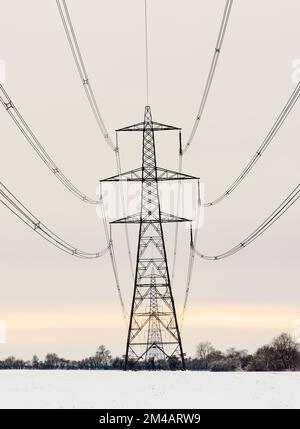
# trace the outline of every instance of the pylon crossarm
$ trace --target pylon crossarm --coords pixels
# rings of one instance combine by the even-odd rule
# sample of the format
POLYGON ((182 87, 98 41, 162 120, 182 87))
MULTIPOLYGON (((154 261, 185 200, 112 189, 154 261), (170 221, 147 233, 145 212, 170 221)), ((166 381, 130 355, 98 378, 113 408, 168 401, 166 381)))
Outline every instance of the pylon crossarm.
POLYGON ((199 178, 195 176, 190 175, 160 167, 154 168, 151 163, 152 156, 146 156, 145 160, 145 164, 149 167, 149 171, 147 171, 147 176, 143 177, 143 173, 142 168, 133 169, 120 174, 109 177, 101 180, 100 182, 121 182, 125 181, 132 182, 138 182, 155 179, 155 180, 160 181, 199 180, 199 178), (150 160, 148 165, 147 160, 150 160))

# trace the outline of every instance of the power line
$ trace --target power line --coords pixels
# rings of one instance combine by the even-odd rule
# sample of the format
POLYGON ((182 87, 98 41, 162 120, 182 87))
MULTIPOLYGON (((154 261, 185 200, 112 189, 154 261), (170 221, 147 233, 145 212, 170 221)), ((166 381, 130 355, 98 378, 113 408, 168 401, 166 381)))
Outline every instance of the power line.
POLYGON ((207 260, 219 260, 231 256, 239 251, 243 249, 250 244, 269 228, 275 222, 299 199, 300 195, 300 183, 272 214, 254 231, 241 242, 227 251, 218 255, 212 256, 205 255, 200 252, 193 246, 196 254, 201 258, 207 260))
POLYGON ((21 203, 8 189, 4 184, 0 182, 0 202, 5 206, 24 223, 43 238, 59 249, 73 256, 84 259, 96 259, 105 255, 110 248, 110 243, 103 249, 95 253, 83 251, 66 242, 46 226, 21 203))
POLYGON ((105 255, 109 251, 110 256, 112 263, 116 284, 125 322, 127 327, 126 311, 120 288, 119 279, 117 270, 113 243, 110 237, 103 203, 102 194, 99 203, 101 208, 103 221, 107 243, 107 246, 103 249, 94 253, 83 251, 66 242, 44 224, 30 211, 24 205, 4 184, 0 182, 0 202, 7 208, 26 225, 34 231, 41 237, 58 249, 75 257, 83 259, 97 259, 105 255))
POLYGON ((192 274, 193 263, 195 255, 196 255, 205 260, 214 261, 220 260, 228 257, 233 255, 247 246, 259 237, 279 219, 300 197, 300 183, 280 205, 271 214, 266 220, 247 237, 241 242, 227 251, 221 254, 213 256, 210 256, 203 254, 196 249, 197 233, 197 227, 195 230, 195 240, 193 237, 192 228, 191 230, 190 253, 188 273, 187 279, 187 283, 183 308, 181 320, 181 328, 182 328, 184 321, 189 294, 192 274))
MULTIPOLYGON (((67 38, 81 81, 82 81, 87 98, 101 133, 112 150, 114 150, 117 170, 118 174, 121 175, 121 161, 117 137, 116 134, 116 144, 113 143, 105 125, 89 79, 87 71, 81 52, 72 21, 67 5, 65 0, 56 0, 60 15, 67 38)), ((125 228, 126 241, 131 273, 134 278, 134 274, 132 256, 127 224, 125 228)), ((123 214, 125 217, 124 210, 125 210, 123 188, 121 188, 121 193, 123 214)))
MULTIPOLYGON (((128 256, 131 275, 131 276, 134 280, 134 275, 133 260, 130 243, 129 236, 128 225, 124 224, 125 233, 127 250, 128 256)), ((117 173, 121 178, 121 173, 122 169, 121 166, 121 159, 119 149, 118 136, 118 132, 116 132, 116 152, 115 150, 116 158, 117 169, 117 173)), ((126 215, 125 212, 125 198, 123 190, 123 184, 121 180, 119 190, 121 187, 121 197, 122 213, 123 217, 127 216, 126 215)))
POLYGON ((18 128, 24 136, 40 158, 44 163, 47 167, 64 186, 80 200, 90 204, 97 204, 97 201, 89 197, 80 191, 63 173, 58 167, 49 154, 44 148, 36 136, 28 125, 2 85, 0 83, 0 101, 3 106, 18 128))
MULTIPOLYGON (((226 198, 239 186, 248 175, 252 169, 261 158, 265 151, 273 141, 275 137, 290 113, 294 106, 298 100, 300 95, 300 83, 298 83, 282 110, 275 121, 267 135, 259 147, 246 166, 240 174, 232 184, 228 187, 226 191, 219 196, 213 200, 207 203, 203 204, 205 208, 206 207, 212 207, 226 198)), ((182 154, 179 153, 179 172, 181 172, 183 164, 182 159, 182 154)))
MULTIPOLYGON (((182 173, 183 163, 183 156, 190 147, 195 135, 202 117, 208 97, 211 87, 218 62, 220 55, 222 46, 228 23, 233 2, 233 0, 226 0, 225 7, 223 15, 213 56, 209 72, 199 108, 190 136, 187 142, 182 148, 181 135, 180 136, 179 163, 178 170, 180 174, 182 173)), ((173 257, 172 280, 174 277, 175 273, 177 253, 178 241, 178 224, 176 224, 175 239, 174 249, 173 253, 173 257)), ((192 271, 193 263, 191 262, 194 258, 194 256, 190 255, 189 262, 189 271, 192 271)), ((180 187, 181 185, 179 181, 178 186, 178 190, 180 193, 180 187)))
POLYGON ((200 224, 201 206, 200 183, 198 179, 198 193, 197 210, 198 212, 196 217, 195 232, 193 237, 193 229, 191 223, 190 230, 190 246, 189 259, 187 277, 185 292, 185 296, 183 305, 183 309, 181 315, 180 327, 182 328, 184 321, 187 306, 188 298, 189 293, 192 280, 193 271, 195 259, 195 255, 194 248, 197 244, 198 238, 198 233, 200 224))
MULTIPOLYGON (((97 204, 100 202, 89 197, 82 192, 67 178, 50 156, 48 152, 44 148, 32 130, 26 122, 2 85, 0 83, 0 101, 18 128, 47 167, 64 186, 74 195, 82 201, 91 204, 97 204)), ((129 240, 127 224, 125 225, 126 235, 126 239, 130 261, 130 264, 132 276, 134 276, 133 271, 132 257, 129 240)), ((121 164, 118 145, 116 147, 115 154, 118 173, 119 175, 121 172, 121 164)), ((122 206, 124 211, 124 196, 122 193, 122 206)), ((121 191, 123 194, 123 189, 121 191)))
MULTIPOLYGON (((175 276, 176 264, 177 258, 178 238, 179 227, 179 223, 176 223, 175 228, 175 235, 174 244, 173 257, 172 270, 171 279, 172 283, 173 283, 175 276)), ((177 207, 176 214, 178 218, 180 214, 180 208, 182 185, 182 181, 180 180, 178 181, 177 202, 177 207)), ((182 156, 180 156, 179 159, 179 171, 181 174, 182 170, 182 156)), ((180 145, 181 147, 181 132, 179 132, 180 145)), ((180 152, 181 154, 181 149, 180 152)))
MULTIPOLYGON (((297 101, 300 94, 300 82, 298 84, 264 140, 254 155, 238 177, 236 179, 228 188, 225 192, 210 202, 204 204, 205 207, 212 207, 226 198, 233 192, 246 177, 262 156, 262 155, 274 138, 297 101)), ((232 1, 227 0, 219 33, 216 47, 206 85, 201 102, 197 117, 194 124, 189 140, 183 149, 181 156, 179 154, 179 171, 182 172, 182 156, 190 146, 196 132, 203 113, 213 78, 220 52, 220 49, 223 42, 232 6, 232 1)))
POLYGON ((57 5, 61 18, 63 25, 71 50, 78 72, 86 94, 89 103, 97 123, 98 127, 106 142, 112 150, 115 150, 115 145, 114 145, 103 120, 90 80, 88 76, 81 52, 74 29, 74 27, 68 10, 67 5, 65 0, 56 0, 57 5))
POLYGON ((204 204, 205 207, 210 207, 215 205, 223 200, 229 196, 239 185, 246 177, 262 156, 265 151, 273 140, 279 130, 288 116, 295 104, 299 98, 300 94, 300 83, 298 83, 295 89, 282 110, 276 120, 272 127, 260 146, 257 150, 254 155, 238 177, 236 179, 227 189, 224 193, 212 201, 204 204))
MULTIPOLYGON (((79 190, 62 172, 41 144, 20 113, 4 89, 2 85, 0 85, 0 101, 7 111, 19 129, 41 159, 50 170, 73 195, 85 202, 92 204, 99 204, 99 201, 88 197, 79 190)), ((133 276, 133 271, 131 251, 129 243, 129 239, 127 225, 125 226, 126 232, 126 239, 128 247, 128 252, 129 254, 131 271, 133 276)), ((121 167, 118 149, 117 147, 116 156, 118 171, 120 171, 121 167)), ((124 195, 122 201, 122 206, 124 210, 124 195)))
POLYGON ((183 149, 183 153, 185 153, 191 145, 194 138, 203 114, 204 110, 211 87, 221 50, 225 34, 232 6, 233 0, 226 0, 226 2, 222 20, 220 29, 218 35, 217 41, 212 60, 204 91, 202 97, 201 101, 193 127, 191 133, 187 142, 183 149))
POLYGON ((102 185, 100 181, 100 201, 101 215, 103 222, 106 239, 109 244, 109 251, 111 263, 113 270, 114 277, 120 303, 122 311, 124 322, 127 329, 128 326, 127 317, 127 313, 122 295, 120 283, 115 254, 113 242, 110 229, 108 223, 104 204, 102 190, 102 185))

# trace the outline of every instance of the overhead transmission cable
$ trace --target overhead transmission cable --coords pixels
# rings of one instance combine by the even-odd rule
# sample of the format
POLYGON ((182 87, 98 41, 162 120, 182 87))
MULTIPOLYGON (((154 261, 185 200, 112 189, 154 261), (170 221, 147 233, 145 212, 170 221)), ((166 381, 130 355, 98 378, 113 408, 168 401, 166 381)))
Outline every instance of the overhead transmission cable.
POLYGON ((115 254, 113 242, 110 229, 108 223, 104 203, 102 189, 102 184, 100 181, 100 200, 101 216, 103 221, 106 238, 107 242, 110 244, 109 248, 109 252, 112 266, 119 299, 121 305, 123 317, 125 323, 126 329, 128 326, 127 317, 128 317, 124 302, 122 295, 120 283, 115 254))
MULTIPOLYGON (((280 113, 272 127, 260 146, 247 165, 233 183, 229 186, 225 192, 213 200, 204 204, 205 207, 212 207, 226 198, 234 191, 250 172, 274 138, 281 127, 300 96, 300 83, 298 83, 283 109, 280 113)), ((219 49, 223 42, 230 14, 232 6, 232 0, 231 2, 227 0, 226 3, 222 21, 218 36, 217 43, 205 89, 202 98, 198 114, 195 121, 191 134, 187 143, 179 154, 179 171, 182 172, 182 159, 180 160, 189 147, 194 137, 202 117, 211 86, 218 58, 220 53, 219 49)))
POLYGON ((98 204, 99 201, 93 199, 87 196, 83 193, 66 177, 41 144, 36 136, 28 125, 2 85, 0 83, 0 101, 3 106, 19 129, 40 158, 48 168, 63 185, 72 193, 78 198, 83 201, 87 203, 94 204, 98 204))
MULTIPOLYGON (((233 0, 226 0, 225 6, 220 27, 219 30, 217 40, 212 59, 206 83, 196 118, 189 138, 186 144, 182 148, 181 135, 180 133, 179 158, 179 164, 178 169, 179 173, 182 173, 183 163, 183 156, 190 147, 202 118, 215 73, 224 39, 231 11, 233 0)), ((172 279, 174 278, 175 273, 177 253, 178 241, 178 230, 179 226, 176 223, 175 230, 175 238, 173 254, 173 258, 172 279)), ((180 194, 181 188, 181 183, 179 180, 178 185, 178 194, 180 194)))
POLYGON ((227 251, 218 255, 210 256, 203 254, 194 248, 196 255, 203 259, 208 260, 220 260, 231 256, 239 251, 243 249, 250 244, 256 239, 264 232, 286 212, 300 197, 300 183, 291 193, 271 215, 254 231, 241 242, 227 251))
POLYGON ((183 153, 185 153, 191 145, 194 138, 203 114, 204 110, 208 97, 210 91, 216 68, 219 59, 224 38, 232 6, 233 0, 226 0, 226 2, 221 24, 218 35, 217 42, 215 47, 213 56, 207 79, 205 87, 195 121, 190 135, 187 142, 183 148, 183 153))
MULTIPOLYGON (((210 261, 215 261, 224 259, 233 255, 246 247, 258 238, 278 220, 289 208, 293 206, 300 197, 300 183, 295 188, 281 204, 271 214, 266 220, 241 242, 231 248, 225 252, 217 255, 211 256, 204 254, 196 249, 196 244, 193 238, 193 234, 191 234, 191 239, 190 248, 192 253, 193 253, 202 259, 210 261)), ((186 287, 184 303, 181 320, 181 327, 183 324, 187 305, 188 297, 190 289, 190 285, 188 282, 186 287)))
POLYGON ((102 117, 90 80, 88 76, 81 52, 74 29, 72 21, 68 10, 67 5, 65 0, 56 0, 57 5, 66 34, 70 47, 75 63, 91 108, 94 114, 96 121, 101 132, 106 142, 112 150, 115 150, 115 146, 109 134, 102 117))
POLYGON ((239 185, 246 177, 261 157, 272 141, 288 116, 295 104, 298 100, 300 95, 300 82, 299 82, 282 110, 276 120, 269 132, 256 152, 249 162, 238 177, 236 179, 227 189, 224 193, 212 201, 204 204, 205 207, 209 207, 215 205, 223 200, 229 196, 239 185))
POLYGON ((96 259, 105 255, 110 248, 110 244, 100 251, 94 253, 83 251, 66 242, 45 225, 20 202, 8 189, 4 184, 0 182, 0 202, 5 206, 24 223, 39 235, 57 248, 75 257, 86 259, 96 259))
MULTIPOLYGON (((0 202, 25 224, 41 237, 58 249, 75 257, 83 259, 97 259, 103 257, 108 251, 113 261, 113 265, 117 288, 125 322, 126 324, 126 312, 120 288, 114 253, 113 244, 109 237, 108 229, 105 227, 105 232, 108 245, 103 249, 97 252, 88 252, 78 249, 61 238, 44 224, 30 211, 24 205, 4 184, 0 182, 0 202)), ((100 197, 100 205, 103 215, 104 225, 107 225, 103 203, 103 199, 100 197)))
MULTIPOLYGON (((179 227, 179 222, 176 222, 175 227, 175 237, 174 242, 173 259, 172 268, 171 279, 172 283, 173 283, 175 276, 176 265, 177 257, 178 239, 179 227)), ((176 214, 178 218, 180 214, 180 207, 182 195, 182 181, 180 180, 178 181, 177 200, 177 207, 176 214)), ((181 174, 182 168, 182 156, 180 156, 179 159, 179 170, 181 174)), ((179 131, 179 142, 181 148, 181 131, 179 131)))
MULTIPOLYGON (((70 192, 83 201, 93 204, 102 204, 102 201, 91 199, 78 190, 66 177, 57 166, 49 155, 45 150, 29 127, 14 104, 13 103, 4 89, 2 85, 0 85, 0 101, 25 137, 36 152, 46 165, 70 192)), ((25 216, 20 216, 20 211, 15 212, 16 208, 12 205, 9 205, 1 199, 1 202, 5 205, 24 222, 44 238, 62 250, 75 256, 90 259, 96 257, 95 255, 80 251, 74 247, 62 242, 64 240, 58 240, 54 236, 56 235, 49 236, 50 231, 40 223, 40 227, 38 229, 37 227, 39 220, 33 218, 33 222, 27 222, 30 220, 25 216)), ((116 277, 116 269, 114 256, 111 256, 112 264, 118 290, 119 294, 119 281, 116 277)), ((107 250, 110 249, 110 253, 115 253, 111 248, 111 243, 107 239, 107 250)), ((107 220, 103 219, 104 226, 107 220)), ((130 260, 131 262, 131 254, 129 254, 130 260)), ((4 197, 4 193, 0 194, 4 197)), ((102 256, 101 251, 99 256, 102 256)), ((127 234, 127 240, 129 239, 127 234)))
POLYGON ((181 317, 180 326, 182 328, 183 323, 187 304, 188 296, 191 284, 193 272, 195 257, 195 253, 194 249, 197 244, 198 238, 198 231, 200 226, 201 218, 200 220, 201 210, 201 205, 200 184, 200 180, 198 180, 198 189, 197 208, 195 224, 195 232, 193 236, 193 226, 191 222, 190 229, 190 247, 188 267, 187 277, 186 284, 185 295, 182 313, 181 317))
MULTIPOLYGON (((44 148, 32 130, 26 122, 16 106, 2 85, 0 83, 0 101, 21 132, 41 159, 50 170, 61 182, 69 191, 82 201, 92 204, 98 204, 99 201, 89 197, 79 190, 64 174, 44 148)), ((133 267, 131 251, 129 242, 127 225, 125 225, 126 231, 126 238, 132 276, 134 276, 133 271, 133 267)), ((121 165, 118 145, 113 147, 115 152, 118 174, 121 174, 121 165)), ((81 54, 79 55, 80 61, 75 62, 83 65, 84 72, 86 69, 85 69, 81 54)), ((99 113, 99 123, 101 123, 100 119, 101 117, 98 107, 93 110, 99 113)), ((122 200, 123 212, 124 210, 124 197, 123 195, 122 200)), ((75 36, 76 42, 73 46, 75 46, 79 49, 77 41, 75 36)), ((68 34, 74 34, 75 35, 74 30, 72 25, 72 33, 68 34)), ((67 10, 66 5, 64 1, 66 12, 67 10)), ((69 14, 68 13, 69 20, 71 23, 69 14)), ((87 86, 90 88, 90 85, 84 85, 87 86)), ((85 72, 84 76, 87 76, 85 72)), ((93 95, 92 99, 94 99, 93 95)), ((121 192, 123 192, 122 188, 121 192)))
MULTIPOLYGON (((67 38, 78 72, 86 94, 88 101, 97 123, 100 131, 105 140, 111 149, 114 151, 115 155, 117 171, 119 176, 121 173, 121 161, 117 137, 116 139, 116 143, 114 144, 108 132, 104 122, 92 87, 81 52, 67 4, 65 0, 56 0, 57 5, 62 22, 67 38)), ((134 279, 134 274, 132 256, 128 230, 128 226, 124 224, 125 229, 127 249, 128 252, 131 274, 134 279)), ((123 189, 121 186, 121 202, 123 211, 123 215, 125 218, 125 202, 123 189)))

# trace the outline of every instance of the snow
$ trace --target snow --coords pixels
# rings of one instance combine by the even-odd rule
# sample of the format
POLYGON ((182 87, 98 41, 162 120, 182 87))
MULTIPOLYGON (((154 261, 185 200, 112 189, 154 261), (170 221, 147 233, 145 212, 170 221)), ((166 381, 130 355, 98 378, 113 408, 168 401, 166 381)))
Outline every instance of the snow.
POLYGON ((137 372, 109 371, 75 371, 1 370, 0 375, 0 408, 130 408, 300 408, 300 372, 272 373, 245 373, 237 372, 233 373, 189 372, 149 372, 145 371, 137 372))

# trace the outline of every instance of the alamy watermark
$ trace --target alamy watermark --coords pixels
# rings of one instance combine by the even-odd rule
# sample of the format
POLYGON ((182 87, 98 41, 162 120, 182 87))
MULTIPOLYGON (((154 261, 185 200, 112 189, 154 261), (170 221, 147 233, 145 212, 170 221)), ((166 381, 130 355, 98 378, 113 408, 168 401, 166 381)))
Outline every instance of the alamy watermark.
MULTIPOLYGON (((176 220, 176 217, 186 220, 186 227, 190 228, 191 221, 194 229, 202 228, 204 221, 204 208, 201 201, 204 196, 204 185, 201 183, 199 188, 197 181, 186 181, 182 180, 179 186, 176 181, 162 181, 159 186, 159 197, 162 219, 176 220)), ((140 215, 141 195, 141 187, 140 183, 129 181, 121 181, 119 182, 105 182, 98 186, 97 193, 98 200, 102 197, 105 216, 109 222, 129 216, 134 216, 138 220, 140 215)), ((157 198, 155 187, 150 192, 146 190, 143 199, 149 210, 153 210, 153 216, 157 215, 157 208, 156 204, 157 198)), ((103 218, 103 212, 101 204, 97 204, 97 214, 99 218, 103 218)))
POLYGON ((0 320, 0 345, 2 342, 2 344, 6 343, 6 330, 4 321, 0 320))
POLYGON ((6 64, 4 60, 0 59, 0 83, 3 84, 6 82, 6 64))

